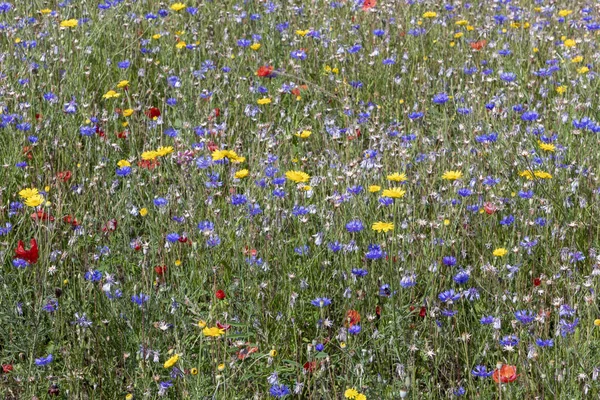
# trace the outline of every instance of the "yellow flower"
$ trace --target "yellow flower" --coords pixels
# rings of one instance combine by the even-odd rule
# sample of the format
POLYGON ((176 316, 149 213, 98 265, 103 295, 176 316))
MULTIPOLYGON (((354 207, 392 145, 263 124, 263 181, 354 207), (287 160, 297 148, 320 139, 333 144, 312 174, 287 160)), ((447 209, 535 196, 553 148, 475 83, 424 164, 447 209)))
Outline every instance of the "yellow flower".
POLYGON ((273 349, 269 352, 269 356, 272 357, 276 357, 277 355, 277 351, 274 349, 273 349))
POLYGON ((186 47, 188 45, 183 41, 179 41, 176 45, 175 47, 178 49, 181 49, 186 47))
POLYGON ((142 159, 147 161, 156 159, 159 155, 157 152, 152 150, 153 151, 147 151, 142 153, 141 158, 142 156, 142 159))
POLYGON ((262 105, 270 104, 273 101, 269 98, 262 98, 257 100, 257 104, 262 105))
POLYGON ((122 80, 117 84, 117 88, 123 88, 128 86, 129 85, 129 81, 127 80, 122 80))
POLYGON ((342 341, 341 343, 340 341, 340 347, 341 349, 345 349, 346 347, 346 343, 342 341))
POLYGON ((190 374, 192 375, 196 375, 198 374, 198 370, 197 368, 194 368, 190 369, 190 374))
POLYGON ((307 192, 312 190, 312 187, 310 185, 306 185, 302 187, 303 192, 304 191, 308 191, 307 192))
POLYGON ((402 174, 398 173, 394 173, 392 174, 387 176, 387 178, 389 181, 402 182, 406 181, 407 179, 406 175, 403 173, 402 174))
POLYGON ((524 177, 528 180, 533 180, 533 178, 534 176, 532 171, 528 170, 524 170, 524 171, 519 172, 519 176, 524 177))
POLYGON ((225 365, 224 363, 220 363, 217 367, 217 370, 221 372, 222 371, 225 369, 225 365))
POLYGON ((201 319, 198 323, 198 326, 202 329, 204 329, 205 328, 207 324, 206 321, 202 320, 201 319))
POLYGON ((294 32, 298 35, 303 37, 307 35, 307 34, 311 31, 307 29, 308 30, 297 30, 294 32))
POLYGON ((128 166, 131 166, 130 162, 129 162, 126 160, 119 160, 117 164, 120 168, 128 166))
POLYGON ((286 172, 286 178, 296 183, 307 182, 309 181, 310 177, 307 173, 300 171, 295 171, 291 170, 286 172))
POLYGON ((204 336, 209 337, 213 337, 217 338, 225 333, 225 331, 224 330, 217 327, 213 327, 211 328, 205 327, 202 332, 203 332, 204 336))
POLYGON ((450 48, 451 47, 454 47, 455 46, 455 42, 453 41, 449 43, 450 48))
POLYGON ((139 212, 142 217, 145 217, 148 213, 148 209, 146 208, 141 208, 139 212))
POLYGON ((468 24, 468 21, 466 20, 460 20, 455 22, 456 25, 463 26, 468 24))
POLYGON ((181 266, 182 262, 182 261, 178 259, 177 260, 176 259, 174 263, 176 267, 181 266))
POLYGON ((126 395, 125 398, 127 400, 132 400, 134 398, 133 394, 130 393, 126 395))
POLYGON ((360 393, 355 397, 355 400, 367 400, 367 398, 364 394, 360 393))
POLYGON ((469 25, 466 27, 467 31, 473 31, 475 28, 473 26, 469 25))
POLYGON ((237 171, 234 176, 235 178, 239 179, 246 178, 244 177, 248 176, 249 172, 247 169, 244 169, 237 171))
POLYGON ((161 145, 156 151, 157 155, 162 157, 163 156, 167 155, 173 152, 174 150, 172 146, 162 147, 161 145))
POLYGON ((562 9, 564 10, 560 10, 558 14, 561 17, 565 17, 571 14, 574 11, 567 9, 562 9))
POLYGON ((577 56, 571 59, 572 64, 573 63, 579 63, 583 61, 583 57, 581 56, 577 56))
POLYGON ((568 39, 563 42, 563 43, 565 47, 570 48, 575 46, 576 44, 575 40, 571 39, 568 39))
POLYGON ((501 257, 505 256, 508 252, 505 248, 498 248, 493 251, 493 255, 496 257, 501 257))
POLYGON ((357 390, 353 388, 348 388, 344 393, 344 397, 348 399, 356 399, 356 396, 359 394, 357 390))
POLYGON ((40 10, 40 13, 44 15, 51 13, 53 11, 50 9, 46 9, 48 8, 40 10))
POLYGON ((448 226, 450 224, 450 220, 448 219, 444 219, 444 220, 443 222, 444 226, 448 226))
POLYGON ((555 150, 555 145, 554 145, 550 143, 544 143, 540 141, 538 141, 538 145, 541 150, 550 152, 554 152, 555 150))
POLYGON ((29 197, 25 200, 25 205, 26 205, 30 207, 36 207, 45 202, 45 200, 43 196, 39 194, 36 194, 29 197))
POLYGON ((432 11, 428 11, 423 14, 423 18, 435 18, 437 15, 437 13, 432 11))
POLYGON ((459 170, 449 170, 451 171, 447 171, 442 175, 442 179, 445 180, 453 181, 462 178, 462 172, 459 170))
POLYGON ((563 85, 561 86, 556 87, 556 92, 561 95, 565 93, 567 89, 566 86, 563 85))
POLYGON ((589 68, 586 66, 584 66, 576 70, 580 74, 584 74, 588 72, 589 72, 589 68))
POLYGON ((171 5, 170 9, 176 12, 180 11, 181 10, 186 7, 185 4, 181 3, 175 3, 171 5))
POLYGON ((295 134, 295 136, 299 137, 304 139, 310 137, 312 133, 311 131, 307 130, 303 130, 302 132, 298 133, 295 134))
POLYGON ((600 319, 596 319, 595 321, 594 319, 594 325, 598 327, 600 327, 600 319))
POLYGON ((537 170, 534 172, 534 176, 540 179, 551 179, 552 177, 552 175, 550 173, 539 170, 537 170))
POLYGON ((382 196, 382 197, 397 198, 401 198, 405 195, 406 191, 401 189, 402 188, 390 188, 383 191, 382 196))
POLYGON ((379 192, 381 190, 381 186, 375 185, 370 185, 372 186, 369 186, 368 190, 370 190, 368 191, 372 193, 379 192))
POLYGON ((121 95, 113 90, 109 90, 106 94, 103 95, 103 98, 108 99, 113 98, 117 98, 121 95))
POLYGON ((339 68, 335 67, 332 69, 332 71, 334 74, 338 74, 339 72, 339 68))
POLYGON ((260 43, 254 43, 249 47, 253 50, 256 51, 260 49, 261 45, 260 43))
POLYGON ((379 221, 372 224, 372 230, 379 232, 387 232, 393 230, 394 230, 394 224, 392 223, 379 221))
POLYGON ((78 26, 78 20, 76 19, 68 19, 70 20, 65 20, 60 22, 60 27, 67 28, 73 28, 78 26))
POLYGON ((157 40, 161 38, 161 35, 159 34, 154 34, 152 37, 152 39, 157 40))
POLYGON ((170 358, 165 362, 163 366, 166 370, 166 368, 171 368, 179 359, 179 355, 176 354, 170 358))
POLYGON ((463 32, 457 32, 459 33, 455 33, 454 36, 455 39, 461 38, 464 34, 463 32))
POLYGON ((34 188, 25 188, 18 193, 21 198, 26 199, 39 194, 38 189, 34 188))
POLYGON ((132 109, 124 109, 122 113, 124 117, 128 117, 132 115, 134 112, 134 110, 132 109))

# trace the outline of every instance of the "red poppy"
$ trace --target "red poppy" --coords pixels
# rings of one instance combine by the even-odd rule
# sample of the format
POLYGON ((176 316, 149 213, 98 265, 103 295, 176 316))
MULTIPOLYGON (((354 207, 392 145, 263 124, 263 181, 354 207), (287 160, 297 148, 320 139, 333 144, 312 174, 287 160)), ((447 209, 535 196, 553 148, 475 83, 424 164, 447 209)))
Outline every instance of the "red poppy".
POLYGON ((487 42, 486 40, 478 40, 480 41, 472 42, 471 41, 470 46, 473 50, 477 51, 481 50, 486 46, 487 42))
POLYGON ((534 286, 536 286, 536 287, 541 285, 541 279, 539 278, 534 278, 533 281, 534 286))
POLYGON ((213 142, 209 142, 207 143, 207 147, 211 153, 217 150, 218 149, 218 145, 213 142))
POLYGON ((77 220, 73 217, 71 215, 67 215, 63 217, 63 222, 69 224, 70 224, 73 226, 78 226, 79 224, 77 220))
POLYGON ((226 297, 226 295, 224 291, 222 290, 218 290, 215 294, 216 298, 219 300, 224 300, 226 297))
POLYGON ((351 327, 355 325, 360 324, 359 323, 361 319, 360 314, 355 310, 349 310, 346 315, 345 321, 345 325, 347 325, 347 327, 351 327))
POLYGON ((166 271, 167 270, 167 266, 165 265, 161 265, 163 266, 155 266, 154 269, 157 275, 162 276, 166 271))
POLYGON ((220 113, 220 108, 216 108, 213 110, 215 117, 219 117, 221 112, 220 113))
POLYGON ((366 11, 376 6, 377 2, 376 0, 364 0, 363 3, 362 10, 365 11, 366 11))
POLYGON ((19 240, 17 248, 15 251, 15 258, 23 259, 31 264, 35 264, 39 257, 39 253, 38 249, 37 242, 33 237, 30 241, 30 250, 25 250, 23 241, 19 240))
POLYGON ((425 318, 427 309, 425 306, 422 306, 419 313, 419 317, 424 318, 425 318))
POLYGON ((492 377, 496 383, 507 383, 515 381, 517 378, 516 370, 516 366, 506 365, 502 365, 501 369, 495 369, 492 377))
POLYGON ((125 130, 126 131, 119 132, 117 135, 118 138, 121 139, 127 139, 127 138, 129 135, 129 131, 125 130))
POLYGON ((2 367, 2 372, 4 373, 8 373, 12 371, 13 370, 13 366, 10 364, 3 364, 2 367))
POLYGON ((311 373, 315 371, 317 367, 317 361, 313 361, 311 362, 306 362, 303 366, 304 371, 308 373, 311 373))
POLYGON ((216 326, 220 329, 227 331, 231 328, 231 325, 227 324, 222 324, 218 321, 217 320, 216 326))
POLYGON ((153 160, 142 160, 138 162, 138 166, 141 168, 145 169, 152 170, 161 164, 155 159, 153 160))
POLYGON ((31 214, 31 218, 34 220, 39 221, 48 221, 52 222, 56 219, 50 215, 46 213, 41 210, 38 210, 38 211, 31 214))
POLYGON ((32 159, 32 147, 30 146, 24 146, 23 149, 23 153, 28 159, 32 159))
POLYGON ((270 78, 274 76, 273 71, 274 71, 274 67, 272 66, 262 66, 257 70, 256 75, 260 77, 266 77, 270 78))
POLYGON ((494 214, 497 210, 498 209, 497 206, 490 202, 486 202, 483 206, 485 212, 489 215, 494 214))
POLYGON ((71 179, 72 175, 71 171, 67 170, 66 171, 62 171, 57 173, 57 178, 62 181, 65 182, 66 182, 71 179))
POLYGON ((95 130, 95 131, 100 137, 104 137, 105 136, 105 132, 101 129, 99 125, 96 125, 95 130))
POLYGON ((145 112, 146 116, 150 118, 151 119, 157 118, 161 116, 161 113, 159 109, 155 107, 152 107, 146 111, 145 112))
POLYGON ((375 309, 375 311, 377 318, 380 318, 381 316, 382 309, 380 305, 377 305, 375 309))

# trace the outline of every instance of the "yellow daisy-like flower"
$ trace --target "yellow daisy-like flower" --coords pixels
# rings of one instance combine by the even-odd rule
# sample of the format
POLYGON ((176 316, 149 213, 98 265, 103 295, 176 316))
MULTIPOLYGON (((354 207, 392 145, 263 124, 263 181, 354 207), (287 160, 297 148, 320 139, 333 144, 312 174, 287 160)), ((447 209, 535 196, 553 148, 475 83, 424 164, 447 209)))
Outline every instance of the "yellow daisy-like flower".
POLYGON ((567 87, 563 85, 556 87, 556 89, 555 89, 557 93, 561 95, 565 93, 567 89, 567 87))
POLYGON ((297 30, 294 32, 298 35, 303 37, 307 35, 307 34, 311 31, 307 29, 308 30, 297 30))
POLYGON ((423 14, 423 18, 435 18, 437 15, 437 13, 432 11, 428 11, 423 14))
POLYGON ((247 169, 243 169, 238 171, 234 174, 234 177, 237 179, 241 179, 246 177, 247 175, 248 177, 249 172, 247 169))
POLYGON ((107 99, 116 98, 120 97, 120 94, 113 90, 109 90, 108 92, 103 95, 103 98, 107 99))
POLYGON ((176 45, 175 47, 178 49, 181 49, 186 47, 188 45, 183 41, 179 41, 176 45))
POLYGON ((458 32, 454 34, 454 38, 457 39, 461 38, 464 34, 463 32, 458 32))
POLYGON ((583 61, 583 56, 575 56, 577 57, 573 57, 571 60, 572 63, 579 63, 583 61))
POLYGON ((568 48, 575 47, 576 45, 576 44, 575 40, 571 39, 568 39, 563 42, 564 46, 568 48))
POLYGON ((394 173, 392 174, 387 176, 387 179, 390 181, 400 182, 404 182, 408 179, 407 178, 406 174, 402 173, 394 173))
POLYGON ((551 179, 552 177, 553 176, 549 173, 544 171, 538 170, 537 169, 534 173, 534 176, 540 179, 551 179))
POLYGON ((207 325, 206 321, 202 320, 201 319, 198 323, 198 326, 202 329, 204 329, 207 325))
POLYGON ((154 34, 152 37, 152 39, 157 40, 161 38, 163 36, 160 34, 154 34))
POLYGON ((127 117, 131 116, 134 112, 134 110, 132 109, 126 109, 122 111, 122 115, 125 117, 127 117))
POLYGON ((139 212, 142 217, 145 217, 148 213, 148 209, 146 208, 141 208, 139 212))
POLYGON ((365 395, 361 393, 359 393, 355 398, 355 400, 367 400, 367 399, 366 395, 365 395))
POLYGON ((147 151, 142 153, 141 158, 142 156, 142 159, 147 161, 156 159, 159 155, 157 152, 152 150, 153 151, 147 151))
POLYGON ((39 194, 38 189, 36 188, 25 188, 18 193, 21 198, 26 199, 39 194))
POLYGON ((447 171, 442 175, 442 179, 445 180, 453 181, 462 178, 463 175, 461 171, 457 170, 449 170, 451 171, 447 171))
POLYGON ((372 224, 372 230, 379 232, 387 232, 393 230, 394 230, 394 224, 392 223, 379 221, 372 224))
POLYGON ((379 192, 381 190, 381 186, 376 185, 372 185, 368 187, 369 192, 374 193, 379 192))
POLYGON ((348 388, 344 393, 344 397, 347 399, 356 399, 356 396, 359 394, 357 390, 353 388, 348 388))
POLYGON ((117 164, 120 168, 128 166, 131 166, 130 162, 129 162, 126 160, 119 160, 117 164))
POLYGON ((273 349, 269 352, 269 356, 272 357, 276 357, 277 355, 277 350, 273 349))
POLYGON ((254 43, 250 46, 250 50, 251 49, 255 51, 259 50, 261 46, 261 44, 259 43, 254 43))
POLYGON ((179 359, 179 355, 176 354, 170 358, 164 363, 163 367, 166 369, 166 368, 170 368, 176 364, 179 359))
POLYGON ((493 251, 493 255, 496 257, 502 257, 509 253, 508 252, 505 248, 498 248, 493 251))
POLYGON ((286 178, 296 183, 300 183, 307 182, 309 181, 310 177, 307 173, 300 171, 295 171, 291 170, 286 172, 286 178))
POLYGON ((572 14, 573 11, 568 9, 562 9, 564 10, 560 10, 558 14, 561 17, 565 17, 571 14, 572 14))
POLYGON ((161 145, 156 151, 157 155, 163 157, 161 156, 165 156, 173 152, 174 150, 172 146, 162 147, 161 145))
POLYGON ((269 98, 262 98, 257 100, 257 104, 262 105, 266 105, 271 103, 273 101, 269 98))
POLYGON ((186 7, 185 4, 181 3, 175 3, 170 6, 170 9, 176 12, 180 11, 181 10, 186 7))
POLYGON ((589 68, 586 66, 584 66, 578 69, 577 70, 578 73, 581 74, 587 74, 585 73, 589 72, 589 68))
POLYGON ((68 19, 70 20, 65 20, 60 22, 60 27, 67 28, 73 28, 78 26, 78 20, 76 19, 68 19))
POLYGON ((397 198, 401 198, 405 195, 406 191, 401 189, 402 188, 390 188, 383 191, 382 196, 382 197, 397 198))
POLYGON ((519 176, 524 177, 528 180, 533 180, 533 178, 534 176, 532 171, 528 170, 524 170, 524 171, 519 172, 519 176))
POLYGON ((295 136, 299 137, 304 139, 310 137, 312 133, 310 130, 302 130, 304 131, 295 134, 295 136))
POLYGON ((598 327, 600 327, 600 319, 596 319, 595 321, 594 319, 594 325, 598 327))
POLYGON ((538 141, 538 145, 541 150, 549 152, 554 152, 556 147, 555 146, 554 144, 541 142, 542 141, 538 141))
POLYGON ((29 197, 25 200, 25 205, 26 205, 30 207, 36 207, 40 205, 45 202, 45 200, 43 196, 39 194, 36 194, 29 197))
POLYGON ((122 80, 117 84, 117 88, 123 88, 128 86, 129 85, 129 81, 127 80, 122 80))
POLYGON ((217 367, 217 369, 220 373, 221 372, 225 369, 225 365, 224 363, 220 363, 217 367))
POLYGON ((52 11, 53 10, 47 8, 45 9, 40 10, 40 12, 43 16, 44 15, 51 13, 52 11))
POLYGON ((126 395, 125 398, 127 400, 132 400, 134 398, 133 394, 130 393, 126 395))
POLYGON ((455 22, 455 25, 464 26, 464 25, 468 25, 468 21, 466 20, 460 20, 455 22))
POLYGON ((205 327, 202 332, 203 332, 204 336, 209 337, 213 337, 217 338, 224 334, 225 332, 224 330, 217 327, 213 327, 211 328, 205 327))

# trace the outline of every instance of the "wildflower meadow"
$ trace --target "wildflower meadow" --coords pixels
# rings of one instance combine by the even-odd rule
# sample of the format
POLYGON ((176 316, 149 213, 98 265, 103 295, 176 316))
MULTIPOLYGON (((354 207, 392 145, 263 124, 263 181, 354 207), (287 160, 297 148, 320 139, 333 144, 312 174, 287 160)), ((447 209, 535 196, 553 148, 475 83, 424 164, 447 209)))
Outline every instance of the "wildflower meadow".
POLYGON ((403 399, 600 399, 600 181, 600 5, 593 0, 187 0, 182 2, 151 0, 13 0, 0 2, 0 393, 3 399, 403 399))

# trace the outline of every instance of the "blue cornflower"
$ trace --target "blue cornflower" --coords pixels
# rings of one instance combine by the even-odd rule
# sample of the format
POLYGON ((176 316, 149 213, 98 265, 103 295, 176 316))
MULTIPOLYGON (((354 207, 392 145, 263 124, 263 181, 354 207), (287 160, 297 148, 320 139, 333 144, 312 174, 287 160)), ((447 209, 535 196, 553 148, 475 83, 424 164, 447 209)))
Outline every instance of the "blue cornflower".
POLYGON ((390 297, 392 294, 389 284, 384 284, 380 286, 379 291, 379 296, 384 297, 390 297))
POLYGON ((433 102, 436 104, 444 104, 449 100, 449 96, 445 93, 439 93, 433 96, 433 102))
POLYGON ((364 228, 362 221, 358 220, 352 220, 346 224, 346 229, 347 231, 352 233, 355 232, 359 232, 363 230, 364 228))
POLYGON ((178 136, 178 131, 172 127, 168 127, 164 132, 164 134, 170 137, 174 138, 178 136))
POLYGON ((281 398, 286 396, 291 393, 289 388, 285 385, 281 384, 275 384, 270 387, 269 391, 270 395, 277 398, 281 398))
POLYGON ((239 205, 243 205, 247 203, 247 201, 248 201, 246 196, 242 194, 236 194, 231 196, 231 204, 236 206, 239 205))
POLYGON ((116 173, 118 176, 125 177, 129 175, 131 173, 132 169, 130 166, 122 166, 124 167, 119 167, 116 169, 116 173))
POLYGON ((447 266, 452 266, 456 265, 457 261, 455 257, 451 256, 446 256, 442 258, 442 263, 447 266))
POLYGON ((510 73, 502 72, 504 73, 500 73, 500 79, 506 82, 512 82, 516 80, 516 74, 514 73, 510 73))
POLYGON ((304 60, 307 58, 307 55, 305 51, 303 50, 293 50, 290 54, 291 57, 295 59, 304 60))
POLYGON ((521 119, 524 121, 531 122, 535 121, 539 118, 539 114, 533 111, 529 111, 525 112, 521 115, 521 119))
POLYGON ((323 351, 324 349, 324 345, 320 343, 318 343, 315 347, 315 349, 319 352, 323 351))
POLYGON ((349 328, 348 329, 348 333, 352 334, 353 335, 357 335, 361 330, 361 326, 359 325, 354 325, 349 328))
POLYGON ((560 322, 560 328, 561 336, 564 337, 575 332, 575 328, 576 328, 579 322, 579 318, 575 318, 575 319, 572 323, 566 322, 568 321, 564 319, 560 319, 559 324, 560 322))
POLYGON ((306 245, 301 245, 303 246, 296 247, 294 250, 295 253, 301 256, 303 256, 308 255, 310 250, 308 246, 306 245))
POLYGON ((132 295, 131 297, 131 301, 141 307, 143 304, 149 300, 149 296, 145 294, 141 293, 138 295, 132 295))
POLYGON ((458 190, 457 193, 459 195, 462 197, 467 197, 471 195, 472 193, 472 191, 470 189, 466 188, 462 188, 458 190))
POLYGON ((511 346, 513 347, 519 344, 520 340, 519 339, 516 335, 508 335, 506 336, 505 336, 499 340, 500 345, 505 346, 511 346))
POLYGON ((123 60, 125 61, 118 62, 117 66, 121 69, 127 69, 131 64, 129 60, 123 60))
POLYGON ((500 220, 500 225, 506 226, 510 226, 514 221, 515 220, 514 216, 510 215, 508 215, 500 220))
POLYGON ((401 287, 406 289, 412 287, 416 285, 416 275, 414 274, 408 274, 410 275, 406 275, 401 278, 400 283, 401 287))
POLYGON ((450 289, 439 294, 438 298, 441 302, 446 303, 454 302, 460 299, 461 295, 460 294, 455 292, 454 289, 450 289))
POLYGON ((160 197, 156 198, 155 198, 153 202, 155 206, 160 207, 158 208, 166 207, 164 206, 168 205, 168 200, 164 198, 160 197))
POLYGON ((370 260, 374 260, 383 258, 387 255, 386 254, 381 248, 381 246, 372 244, 368 245, 368 250, 366 254, 366 258, 370 260))
POLYGON ((484 365, 476 365, 471 372, 471 374, 475 377, 481 378, 485 378, 489 377, 493 374, 493 370, 488 372, 486 366, 484 365))
POLYGON ((493 316, 484 316, 480 319, 480 323, 483 325, 489 325, 493 323, 495 319, 493 316))
POLYGON ((53 356, 54 355, 50 354, 45 357, 37 358, 35 360, 35 364, 40 367, 46 366, 46 365, 50 364, 53 360, 53 356))
POLYGON ((456 283, 460 285, 464 284, 470 279, 470 275, 468 271, 462 270, 461 269, 453 278, 453 279, 456 283))
POLYGON ((319 297, 311 301, 311 304, 314 306, 321 308, 328 306, 331 304, 331 300, 329 298, 323 297, 319 297))
POLYGON ((336 241, 337 242, 331 242, 328 244, 328 248, 333 252, 336 253, 342 249, 343 247, 343 246, 340 242, 336 241))
POLYGON ((198 223, 197 227, 202 233, 206 235, 209 234, 214 231, 214 223, 211 222, 207 220, 206 220, 198 223))
POLYGON ((212 248, 216 247, 217 246, 221 243, 221 240, 219 236, 215 234, 211 235, 210 235, 206 242, 207 247, 212 248))
POLYGON ((408 115, 408 117, 412 120, 414 120, 422 118, 424 115, 424 113, 420 112, 413 112, 408 115))
POLYGON ((519 310, 514 313, 516 319, 521 323, 526 325, 534 321, 536 315, 532 311, 526 310, 519 310))
MULTIPOLYGON (((364 269, 357 268, 353 268, 351 271, 353 275, 357 276, 358 277, 363 277, 367 275, 368 273, 368 271, 364 269)), ((340 247, 341 249, 341 246, 340 247)))
POLYGON ((102 272, 98 270, 90 270, 85 273, 84 278, 87 281, 96 282, 101 280, 102 278, 102 272))
POLYGON ((168 242, 172 243, 176 242, 180 239, 180 235, 177 233, 170 233, 166 235, 166 238, 168 242))
POLYGON ((540 338, 537 338, 536 340, 536 344, 540 347, 552 347, 554 346, 554 342, 553 339, 550 339, 544 340, 540 338))
POLYGON ((297 205, 293 207, 292 214, 295 216, 302 216, 307 214, 311 211, 309 209, 303 206, 299 206, 297 205))
POLYGON ((18 258, 14 258, 12 262, 13 266, 20 269, 22 268, 26 268, 29 264, 26 260, 18 258))

